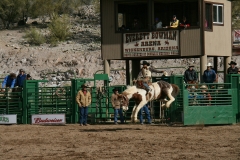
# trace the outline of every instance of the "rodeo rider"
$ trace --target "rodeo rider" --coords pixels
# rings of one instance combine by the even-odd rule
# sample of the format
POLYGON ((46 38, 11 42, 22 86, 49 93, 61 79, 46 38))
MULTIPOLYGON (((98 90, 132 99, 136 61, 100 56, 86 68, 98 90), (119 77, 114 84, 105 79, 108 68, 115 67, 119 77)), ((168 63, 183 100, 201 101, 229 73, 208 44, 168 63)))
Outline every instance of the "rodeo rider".
POLYGON ((138 77, 137 79, 143 80, 143 84, 147 92, 146 94, 148 94, 149 91, 151 91, 151 89, 148 85, 148 82, 150 82, 153 80, 151 79, 152 75, 151 77, 152 72, 161 73, 165 72, 163 71, 159 71, 155 69, 152 67, 150 67, 150 63, 146 62, 148 61, 143 61, 142 65, 143 65, 139 74, 138 73, 138 77))

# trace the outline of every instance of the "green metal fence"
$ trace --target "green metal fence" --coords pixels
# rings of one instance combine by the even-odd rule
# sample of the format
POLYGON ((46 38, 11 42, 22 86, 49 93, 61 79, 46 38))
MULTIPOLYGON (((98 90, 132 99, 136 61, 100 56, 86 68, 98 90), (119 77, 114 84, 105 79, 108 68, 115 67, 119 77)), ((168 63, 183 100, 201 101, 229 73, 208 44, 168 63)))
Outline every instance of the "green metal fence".
MULTIPOLYGON (((48 82, 45 80, 28 80, 24 82, 24 88, 16 90, 12 93, 8 88, 4 91, 0 92, 0 114, 17 114, 17 122, 20 123, 27 124, 31 123, 31 114, 45 114, 64 113, 66 116, 66 123, 78 123, 79 119, 79 109, 76 102, 76 96, 81 87, 81 85, 90 82, 94 83, 94 86, 88 88, 92 96, 92 102, 89 108, 89 123, 113 121, 114 111, 111 104, 111 97, 113 88, 118 88, 120 93, 126 89, 126 85, 109 86, 108 81, 108 76, 105 74, 96 74, 93 79, 71 79, 71 86, 61 87, 42 87, 38 84, 48 82), (103 81, 104 86, 97 86, 97 81, 103 81)), ((193 98, 188 95, 193 94, 185 89, 186 86, 183 81, 183 76, 179 75, 173 75, 175 76, 163 77, 157 77, 153 78, 153 82, 163 80, 179 86, 180 92, 176 99, 172 104, 170 108, 165 111, 165 118, 173 122, 180 122, 184 119, 184 125, 191 125, 203 123, 206 124, 230 124, 239 122, 240 118, 239 113, 240 100, 239 96, 240 88, 240 75, 228 75, 227 80, 230 83, 218 84, 219 83, 211 84, 206 84, 213 88, 208 90, 211 95, 211 102, 209 105, 206 99, 201 99, 201 90, 197 89, 193 93, 197 95, 193 98)), ((152 104, 152 117, 154 120, 160 118, 160 105, 158 101, 154 101, 152 104)), ((125 114, 125 119, 130 121, 130 116, 134 105, 134 101, 130 101, 129 109, 125 114)))
POLYGON ((9 88, 6 88, 4 91, 2 88, 0 95, 0 114, 17 114, 17 123, 22 123, 23 119, 23 113, 22 96, 22 91, 20 90, 13 90, 9 88))
POLYGON ((184 89, 183 95, 184 99, 184 125, 209 124, 232 124, 237 122, 237 118, 236 116, 238 113, 238 109, 237 111, 238 105, 236 100, 237 98, 237 89, 231 89, 231 83, 219 84, 214 83, 216 84, 203 84, 208 86, 208 89, 200 89, 201 84, 200 84, 194 89, 184 89))
POLYGON ((237 100, 236 98, 235 103, 237 102, 238 107, 237 110, 238 114, 237 112, 237 122, 240 122, 240 74, 228 74, 226 77, 226 81, 227 83, 231 83, 232 88, 236 88, 237 90, 237 94, 236 92, 237 96, 237 100))

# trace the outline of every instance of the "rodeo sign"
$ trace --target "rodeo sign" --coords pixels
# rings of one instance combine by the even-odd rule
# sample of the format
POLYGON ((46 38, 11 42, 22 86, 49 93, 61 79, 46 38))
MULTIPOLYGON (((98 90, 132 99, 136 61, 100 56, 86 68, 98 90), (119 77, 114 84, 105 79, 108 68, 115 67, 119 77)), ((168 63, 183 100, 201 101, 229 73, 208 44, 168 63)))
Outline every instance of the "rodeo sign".
POLYGON ((123 46, 123 57, 145 57, 162 56, 179 55, 179 31, 177 30, 172 30, 170 31, 161 31, 149 32, 131 33, 127 33, 123 34, 123 41, 124 39, 123 46))
POLYGON ((13 115, 0 115, 0 124, 17 124, 17 115, 15 114, 13 115))

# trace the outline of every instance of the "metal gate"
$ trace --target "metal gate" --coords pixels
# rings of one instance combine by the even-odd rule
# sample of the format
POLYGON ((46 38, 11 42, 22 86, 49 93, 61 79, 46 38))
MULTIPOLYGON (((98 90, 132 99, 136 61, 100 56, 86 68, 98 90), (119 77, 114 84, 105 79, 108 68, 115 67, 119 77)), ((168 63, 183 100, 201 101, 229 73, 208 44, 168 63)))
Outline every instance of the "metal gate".
POLYGON ((36 114, 51 114, 64 113, 66 116, 66 122, 69 123, 74 123, 73 118, 73 111, 71 93, 71 86, 65 87, 39 87, 39 83, 42 82, 47 82, 45 81, 34 80, 24 81, 25 84, 23 90, 24 115, 25 123, 31 124, 31 115, 36 114))
POLYGON ((2 89, 0 95, 0 114, 17 114, 17 123, 21 124, 24 123, 23 114, 22 94, 22 92, 21 88, 17 89, 18 90, 14 89, 12 92, 12 89, 8 88, 6 88, 5 91, 2 89))
MULTIPOLYGON (((209 89, 205 92, 201 89, 197 87, 198 89, 188 91, 190 90, 185 89, 183 94, 184 98, 184 125, 191 125, 204 124, 202 125, 208 124, 206 125, 213 124, 231 124, 236 123, 237 119, 236 115, 238 106, 236 99, 238 98, 237 93, 237 89, 231 89, 231 85, 230 83, 220 84, 215 83, 213 84, 207 84, 207 85, 209 89)), ((199 84, 200 88, 201 84, 199 84)))

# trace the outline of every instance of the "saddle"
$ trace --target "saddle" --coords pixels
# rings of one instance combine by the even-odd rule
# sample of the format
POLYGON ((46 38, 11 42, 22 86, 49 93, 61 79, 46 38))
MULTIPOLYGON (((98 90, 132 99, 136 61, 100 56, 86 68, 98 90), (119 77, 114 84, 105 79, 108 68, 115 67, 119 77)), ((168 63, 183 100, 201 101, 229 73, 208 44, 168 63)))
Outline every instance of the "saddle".
POLYGON ((143 89, 147 91, 148 93, 148 89, 143 85, 143 83, 147 83, 148 85, 152 85, 152 83, 151 82, 147 82, 144 80, 133 80, 133 84, 136 85, 137 88, 143 89))

